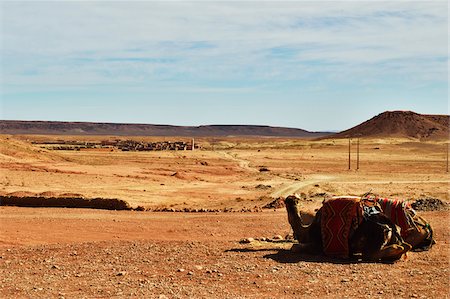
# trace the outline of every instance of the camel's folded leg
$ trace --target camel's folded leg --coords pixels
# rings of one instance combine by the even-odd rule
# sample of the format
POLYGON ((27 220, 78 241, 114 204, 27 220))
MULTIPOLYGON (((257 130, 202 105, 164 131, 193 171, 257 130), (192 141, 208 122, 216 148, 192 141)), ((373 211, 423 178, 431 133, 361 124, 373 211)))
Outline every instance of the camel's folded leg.
POLYGON ((422 242, 427 238, 428 234, 428 232, 422 229, 418 228, 417 229, 413 229, 409 232, 408 236, 404 238, 405 242, 412 245, 414 247, 421 243, 422 242))
POLYGON ((411 245, 407 243, 403 243, 402 245, 394 244, 385 246, 378 251, 369 255, 366 255, 365 258, 369 260, 390 260, 392 261, 397 260, 401 258, 403 254, 410 250, 411 250, 412 246, 411 245))
POLYGON ((436 244, 435 240, 433 238, 432 232, 431 228, 427 228, 418 227, 411 229, 411 230, 406 238, 404 238, 404 241, 412 245, 413 249, 418 251, 430 249, 432 245, 436 244))

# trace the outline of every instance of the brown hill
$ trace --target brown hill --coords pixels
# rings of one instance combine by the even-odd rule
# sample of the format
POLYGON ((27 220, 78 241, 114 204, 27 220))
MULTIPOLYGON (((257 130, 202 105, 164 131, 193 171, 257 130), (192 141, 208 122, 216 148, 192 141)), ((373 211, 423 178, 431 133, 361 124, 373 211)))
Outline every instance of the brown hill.
POLYGON ((364 137, 395 137, 412 138, 433 140, 449 138, 449 115, 428 115, 420 114, 410 111, 388 111, 380 114, 354 127, 336 134, 327 137, 332 138, 338 138, 355 137, 359 136, 364 137))
POLYGON ((231 136, 263 136, 286 137, 316 138, 332 134, 324 132, 311 132, 301 129, 278 127, 247 125, 221 125, 199 126, 180 126, 162 125, 140 124, 99 123, 85 122, 66 122, 44 121, 26 121, 0 120, 0 134, 31 134, 54 135, 105 135, 128 136, 231 136))

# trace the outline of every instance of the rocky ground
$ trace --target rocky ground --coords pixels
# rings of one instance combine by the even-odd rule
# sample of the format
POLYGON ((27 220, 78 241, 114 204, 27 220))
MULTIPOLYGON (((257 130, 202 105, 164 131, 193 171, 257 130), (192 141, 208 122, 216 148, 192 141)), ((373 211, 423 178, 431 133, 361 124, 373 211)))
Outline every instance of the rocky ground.
POLYGON ((276 233, 285 234, 287 225, 284 211, 257 213, 190 215, 177 213, 122 212, 56 209, 32 209, 3 207, 0 216, 0 297, 7 298, 257 298, 449 298, 449 248, 448 211, 425 212, 420 214, 429 220, 435 229, 437 243, 429 252, 412 252, 405 258, 393 264, 373 263, 358 263, 315 256, 294 254, 289 251, 291 242, 255 242, 248 244, 239 244, 239 236, 248 237, 272 236, 276 233), (141 235, 129 235, 128 230, 139 230, 141 235), (39 231, 46 236, 37 236, 34 231, 39 231), (65 224, 73 228, 66 231, 65 224), (95 229, 103 233, 95 235, 95 229))

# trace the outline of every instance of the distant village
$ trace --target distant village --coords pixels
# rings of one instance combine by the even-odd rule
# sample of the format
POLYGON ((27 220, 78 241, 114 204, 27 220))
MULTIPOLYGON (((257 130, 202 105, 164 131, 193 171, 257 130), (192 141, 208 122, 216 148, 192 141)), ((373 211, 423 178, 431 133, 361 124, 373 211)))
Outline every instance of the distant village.
POLYGON ((153 142, 144 142, 132 140, 120 140, 109 140, 97 142, 71 141, 61 140, 37 142, 32 142, 32 144, 37 144, 44 148, 51 150, 77 150, 75 151, 91 149, 110 149, 112 150, 117 149, 123 151, 149 151, 192 150, 197 149, 200 147, 194 143, 194 138, 191 142, 177 141, 173 142, 169 141, 153 142))

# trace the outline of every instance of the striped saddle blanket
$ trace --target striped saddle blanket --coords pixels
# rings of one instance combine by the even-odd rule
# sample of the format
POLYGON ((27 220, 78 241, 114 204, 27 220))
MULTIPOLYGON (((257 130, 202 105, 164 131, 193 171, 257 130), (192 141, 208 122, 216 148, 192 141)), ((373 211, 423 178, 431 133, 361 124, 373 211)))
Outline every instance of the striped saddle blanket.
POLYGON ((344 197, 335 197, 325 200, 321 209, 321 229, 323 246, 323 250, 326 255, 341 258, 349 258, 349 241, 351 234, 361 222, 363 218, 362 214, 361 197, 346 196, 344 197))
POLYGON ((401 229, 401 237, 405 238, 411 231, 415 227, 412 219, 415 213, 409 202, 401 200, 396 200, 385 198, 370 198, 368 199, 377 202, 380 206, 383 212, 394 224, 398 225, 401 229))

